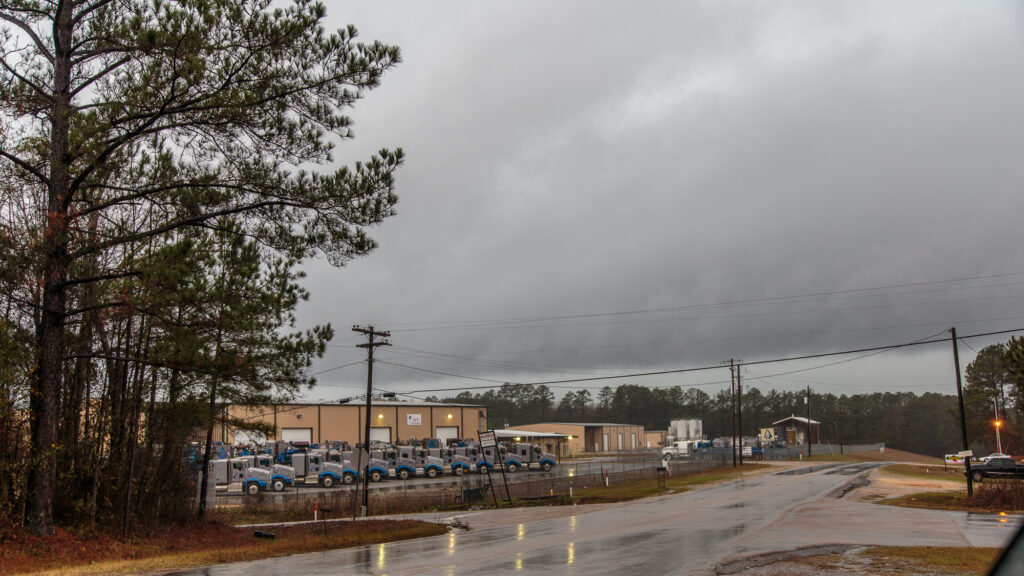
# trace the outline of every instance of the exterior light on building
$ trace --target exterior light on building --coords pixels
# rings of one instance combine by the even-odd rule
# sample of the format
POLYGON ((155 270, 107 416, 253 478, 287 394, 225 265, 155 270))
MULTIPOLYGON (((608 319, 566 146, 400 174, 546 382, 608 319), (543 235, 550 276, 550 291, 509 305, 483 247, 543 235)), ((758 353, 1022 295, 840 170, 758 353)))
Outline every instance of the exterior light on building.
POLYGON ((382 414, 378 414, 377 418, 379 419, 377 420, 382 420, 384 417, 385 416, 381 413, 382 414))
POLYGON ((447 419, 451 419, 453 418, 453 414, 449 413, 448 415, 447 413, 447 419))

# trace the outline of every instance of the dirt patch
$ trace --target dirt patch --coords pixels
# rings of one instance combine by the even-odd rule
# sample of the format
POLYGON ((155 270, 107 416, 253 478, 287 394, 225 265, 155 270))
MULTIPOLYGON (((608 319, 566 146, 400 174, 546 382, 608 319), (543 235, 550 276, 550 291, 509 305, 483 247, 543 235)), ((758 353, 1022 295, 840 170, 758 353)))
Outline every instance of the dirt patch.
POLYGON ((875 469, 867 476, 868 484, 860 487, 850 493, 845 497, 867 501, 876 501, 891 498, 895 498, 925 492, 957 491, 963 489, 963 485, 951 480, 934 480, 915 477, 891 475, 880 469, 875 469))
MULTIPOLYGON (((873 451, 844 455, 835 454, 828 456, 821 457, 822 460, 889 462, 898 462, 933 465, 941 467, 944 461, 942 458, 918 454, 889 448, 885 448, 884 451, 873 451)), ((815 456, 815 461, 820 457, 815 456)))

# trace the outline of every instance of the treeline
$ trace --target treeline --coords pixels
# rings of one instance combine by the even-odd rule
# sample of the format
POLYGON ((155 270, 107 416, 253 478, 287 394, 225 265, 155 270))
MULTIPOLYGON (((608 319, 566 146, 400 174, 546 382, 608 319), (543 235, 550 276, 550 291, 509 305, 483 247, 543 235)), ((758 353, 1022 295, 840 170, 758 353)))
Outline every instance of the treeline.
POLYGON ((355 42, 355 28, 326 33, 322 5, 300 2, 280 10, 263 0, 166 3, 140 2, 28 2, 0 6, 0 19, 13 26, 0 36, 6 76, 0 88, 0 533, 21 525, 38 534, 52 534, 56 525, 116 527, 126 532, 139 523, 181 518, 194 501, 196 467, 185 458, 190 441, 209 439, 222 403, 287 401, 313 383, 307 369, 333 335, 329 326, 295 330, 292 310, 306 295, 295 267, 301 259, 321 253, 338 266, 375 248, 366 229, 394 212, 393 173, 403 160, 401 151, 382 151, 363 163, 311 174, 309 167, 330 162, 333 143, 351 136, 343 111, 378 84, 382 73, 400 60, 397 47, 355 42))
MULTIPOLYGON (((498 428, 542 422, 606 422, 640 424, 651 430, 666 430, 671 419, 702 418, 705 435, 712 438, 731 435, 733 397, 728 389, 709 394, 698 388, 681 386, 656 388, 634 385, 601 388, 596 395, 585 389, 567 393, 558 400, 546 385, 507 385, 482 393, 462 393, 441 400, 486 405, 490 427, 498 428)), ((847 444, 885 442, 888 447, 936 456, 963 450, 958 401, 956 394, 893 392, 848 395, 816 392, 812 389, 809 397, 810 419, 821 422, 822 441, 847 444)), ((1004 453, 1024 453, 1024 425, 1021 381, 1012 375, 1024 353, 1024 340, 1014 339, 1008 343, 985 347, 965 370, 964 399, 969 445, 980 456, 997 450, 994 422, 997 414, 1002 421, 1000 441, 1004 453)), ((740 407, 744 435, 757 435, 758 429, 789 416, 808 416, 807 390, 763 392, 756 387, 744 388, 740 407)))

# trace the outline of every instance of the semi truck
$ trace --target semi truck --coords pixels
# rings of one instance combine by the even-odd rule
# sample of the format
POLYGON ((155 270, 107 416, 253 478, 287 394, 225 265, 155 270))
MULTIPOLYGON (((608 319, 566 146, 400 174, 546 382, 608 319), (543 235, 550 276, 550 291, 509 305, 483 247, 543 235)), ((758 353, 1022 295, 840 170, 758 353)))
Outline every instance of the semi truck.
POLYGON ((397 458, 395 465, 395 477, 404 480, 421 473, 430 478, 434 478, 443 473, 443 460, 438 456, 429 455, 428 449, 411 446, 397 446, 397 458))
POLYGON ((276 492, 283 491, 286 486, 294 485, 296 477, 294 468, 279 464, 273 464, 269 470, 260 468, 247 468, 243 488, 246 493, 250 495, 256 495, 261 491, 270 489, 276 492))
POLYGON ((693 458, 697 451, 700 441, 696 440, 678 440, 674 441, 662 448, 661 457, 663 460, 682 459, 693 458))
POLYGON ((301 477, 306 481, 311 478, 315 478, 318 484, 326 488, 330 488, 338 484, 352 484, 358 475, 357 471, 353 468, 348 460, 343 460, 339 462, 325 461, 324 454, 313 452, 292 454, 291 461, 297 477, 301 477))
POLYGON ((527 470, 534 468, 539 469, 546 472, 556 465, 556 460, 553 454, 543 452, 539 445, 530 443, 513 443, 507 445, 506 449, 505 462, 506 470, 513 472, 521 468, 527 470))
POLYGON ((472 460, 469 454, 470 448, 464 446, 460 447, 437 449, 430 449, 430 454, 440 458, 443 464, 453 475, 460 476, 471 470, 472 460))
POLYGON ((246 458, 232 458, 226 459, 211 460, 209 463, 210 474, 216 485, 225 485, 230 483, 244 481, 249 464, 246 458))

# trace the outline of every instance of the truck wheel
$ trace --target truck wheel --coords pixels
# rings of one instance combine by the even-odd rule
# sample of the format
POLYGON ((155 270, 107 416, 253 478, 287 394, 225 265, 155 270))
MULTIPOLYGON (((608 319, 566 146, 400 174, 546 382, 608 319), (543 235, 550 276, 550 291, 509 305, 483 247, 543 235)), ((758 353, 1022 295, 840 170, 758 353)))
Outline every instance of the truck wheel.
POLYGON ((546 472, 550 471, 553 465, 549 462, 544 462, 541 466, 542 470, 546 472))
POLYGON ((255 496, 259 494, 260 488, 259 484, 255 482, 251 482, 246 484, 245 490, 247 494, 251 496, 255 496))
POLYGON ((370 480, 374 482, 380 482, 382 478, 382 475, 380 471, 375 470, 370 472, 370 480))
POLYGON ((457 467, 453 470, 453 474, 457 476, 461 476, 463 475, 465 471, 460 465, 459 467, 457 467))
POLYGON ((349 485, 353 484, 353 483, 355 479, 354 475, 351 473, 344 473, 343 476, 342 480, 344 484, 349 485))
POLYGON ((489 467, 485 465, 478 467, 478 472, 483 475, 489 473, 489 467))
POLYGON ((668 461, 670 461, 672 458, 672 454, 670 453, 666 453, 662 455, 662 459, 668 461))
POLYGON ((510 463, 506 465, 506 470, 510 473, 514 473, 516 472, 518 468, 517 467, 514 463, 510 463))
POLYGON ((285 482, 280 479, 275 479, 272 483, 272 488, 274 492, 280 492, 284 490, 285 486, 285 482))
POLYGON ((409 474, 408 470, 404 469, 403 469, 398 472, 398 478, 401 480, 407 480, 409 476, 409 474))
POLYGON ((430 478, 436 478, 438 473, 436 468, 431 467, 426 470, 426 475, 430 478))
POLYGON ((334 479, 331 475, 326 475, 320 478, 320 484, 325 488, 329 488, 333 487, 334 483, 334 479))
POLYGON ((984 475, 979 471, 975 471, 973 472, 972 473, 972 480, 975 482, 982 482, 984 475))

